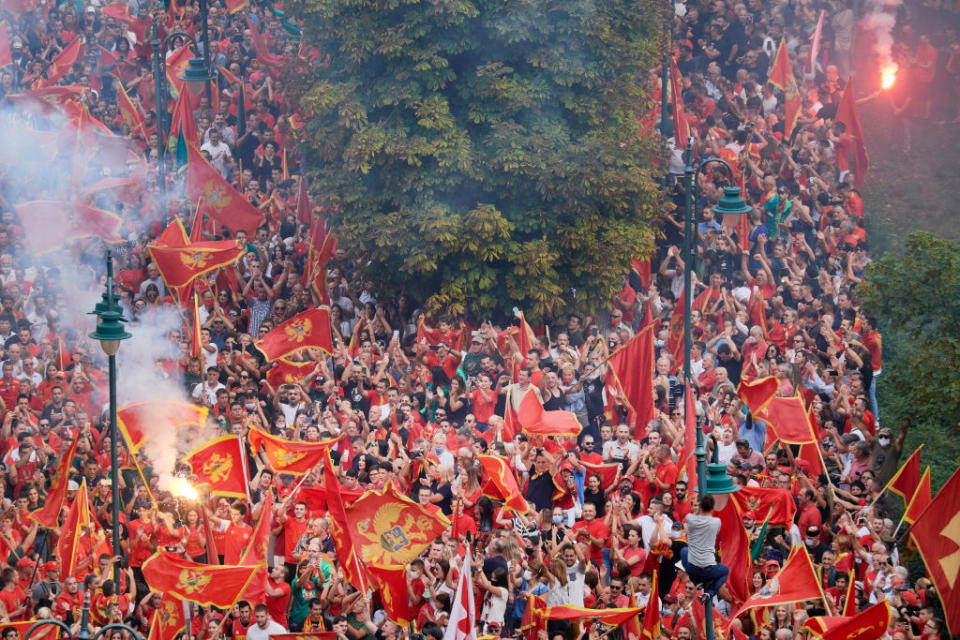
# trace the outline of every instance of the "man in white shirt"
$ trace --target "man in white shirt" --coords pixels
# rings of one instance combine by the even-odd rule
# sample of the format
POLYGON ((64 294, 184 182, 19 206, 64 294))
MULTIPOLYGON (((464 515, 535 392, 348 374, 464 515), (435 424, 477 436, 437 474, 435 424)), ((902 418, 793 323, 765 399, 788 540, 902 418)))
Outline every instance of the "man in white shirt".
POLYGON ((266 604, 257 604, 254 610, 254 616, 255 622, 247 630, 246 636, 248 640, 266 640, 273 634, 282 634, 287 632, 286 628, 271 619, 266 604))
POLYGON ((228 178, 229 166, 229 160, 232 156, 229 146, 222 140, 220 130, 215 128, 208 129, 209 141, 201 146, 200 150, 208 153, 211 159, 210 162, 224 178, 228 178))
POLYGON ((215 367, 208 367, 206 373, 206 378, 200 383, 195 386, 191 394, 193 399, 208 406, 213 406, 216 402, 216 394, 219 389, 226 388, 223 384, 219 382, 219 370, 215 367))
POLYGON ((630 440, 630 429, 626 424, 617 425, 616 434, 616 439, 605 443, 603 447, 603 460, 617 462, 627 465, 636 460, 639 453, 639 446, 630 440))

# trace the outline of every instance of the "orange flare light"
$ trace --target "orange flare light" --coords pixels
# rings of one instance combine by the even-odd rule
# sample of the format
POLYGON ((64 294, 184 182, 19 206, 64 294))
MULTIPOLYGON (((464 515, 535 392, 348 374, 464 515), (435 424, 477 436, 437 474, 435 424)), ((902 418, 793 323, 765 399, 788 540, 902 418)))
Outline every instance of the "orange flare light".
POLYGON ((896 74, 898 70, 898 65, 892 64, 884 67, 881 73, 881 85, 884 90, 891 88, 895 82, 896 78, 896 74))

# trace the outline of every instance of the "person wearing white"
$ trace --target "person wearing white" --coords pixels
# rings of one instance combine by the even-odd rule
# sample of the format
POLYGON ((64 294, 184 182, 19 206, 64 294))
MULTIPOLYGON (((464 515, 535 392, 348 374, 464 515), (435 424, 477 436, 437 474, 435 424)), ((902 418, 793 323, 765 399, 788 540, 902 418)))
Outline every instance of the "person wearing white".
POLYGON ((247 630, 246 636, 248 640, 267 640, 271 635, 285 633, 288 631, 284 627, 270 618, 268 610, 265 604, 258 604, 254 610, 254 616, 255 622, 247 630))

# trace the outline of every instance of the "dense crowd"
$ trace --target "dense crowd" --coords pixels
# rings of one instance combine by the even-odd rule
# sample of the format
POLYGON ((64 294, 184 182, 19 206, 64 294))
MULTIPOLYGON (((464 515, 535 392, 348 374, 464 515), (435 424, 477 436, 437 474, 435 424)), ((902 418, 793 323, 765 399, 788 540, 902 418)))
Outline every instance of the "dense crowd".
MULTIPOLYGON (((278 380, 254 342, 297 313, 322 302, 309 284, 310 225, 296 218, 300 158, 289 140, 297 119, 274 69, 260 60, 253 36, 263 39, 270 55, 292 58, 301 53, 279 10, 258 1, 230 14, 221 2, 209 2, 210 57, 224 70, 194 112, 198 146, 212 165, 266 215, 238 263, 210 276, 200 295, 201 355, 190 358, 190 319, 168 335, 171 357, 126 366, 152 367, 181 385, 183 399, 209 408, 216 429, 245 437, 252 427, 296 442, 339 438, 331 453, 343 486, 355 491, 392 485, 454 524, 406 569, 406 586, 415 617, 411 630, 387 618, 379 592, 363 593, 344 580, 326 512, 310 509, 295 488, 323 485, 319 469, 303 482, 272 470, 265 455, 247 446, 250 498, 215 498, 185 507, 146 468, 150 492, 131 468, 111 469, 105 362, 86 325, 70 325, 60 274, 32 252, 10 201, 0 202, 0 338, 4 340, 0 401, 3 413, 0 624, 51 617, 76 625, 87 593, 94 626, 123 620, 146 635, 162 594, 150 592, 140 567, 159 547, 174 550, 196 561, 236 563, 267 494, 273 495, 269 582, 263 601, 241 601, 231 610, 192 606, 192 634, 204 640, 259 638, 286 631, 332 631, 349 640, 444 635, 464 555, 472 557, 480 634, 520 635, 528 595, 542 595, 548 606, 641 607, 658 598, 663 637, 698 638, 691 610, 706 597, 725 615, 736 608, 725 586, 691 579, 687 553, 711 508, 694 496, 683 466, 685 407, 690 405, 736 484, 789 490, 796 507, 792 521, 773 524, 764 512, 745 511, 741 523, 754 546, 750 590, 760 591, 782 566, 794 545, 804 545, 815 562, 827 599, 781 605, 745 616, 734 624, 751 638, 793 639, 807 617, 844 611, 850 570, 858 609, 885 599, 893 607, 889 638, 945 637, 931 581, 908 574, 895 539, 901 501, 883 490, 900 463, 906 426, 883 424, 874 389, 882 370, 882 343, 876 319, 859 311, 858 291, 869 256, 862 202, 851 167, 852 133, 832 121, 847 77, 854 69, 870 69, 871 32, 853 2, 677 1, 672 33, 696 155, 728 159, 752 209, 745 227, 726 226, 711 213, 727 177, 719 170, 705 174, 697 201, 691 404, 685 405, 682 363, 671 349, 670 320, 683 292, 682 216, 667 213, 648 283, 629 278, 606 309, 547 320, 524 353, 510 328, 517 319, 425 317, 414 299, 377 297, 356 279, 351 257, 336 253, 326 273, 334 353, 295 356, 317 359, 302 379, 278 380), (41 529, 28 515, 42 506, 60 458, 80 432, 68 498, 85 482, 107 539, 121 537, 122 559, 93 544, 71 575, 62 575, 55 551, 62 529, 41 529), (737 396, 739 382, 775 376, 781 397, 802 396, 814 420, 824 472, 814 475, 796 447, 778 442, 737 396), (656 330, 655 419, 638 425, 606 380, 606 357, 643 328, 649 314, 656 330), (505 419, 531 388, 547 410, 569 410, 583 427, 579 437, 504 437, 505 419), (796 132, 783 131, 783 93, 766 82, 782 37, 804 98, 796 132), (501 456, 515 475, 528 509, 509 509, 489 495, 477 455, 501 456), (111 530, 111 474, 121 472, 122 530, 111 530), (816 68, 805 68, 820 9, 825 13, 816 68), (613 478, 592 471, 604 462, 619 465, 613 478), (123 566, 120 585, 111 578, 115 560, 123 566)), ((198 6, 104 5, 97 1, 62 4, 26 1, 2 4, 12 63, 0 68, 0 99, 43 87, 51 61, 78 37, 86 48, 55 85, 79 87, 78 98, 109 131, 126 136, 147 160, 147 187, 138 206, 123 208, 125 243, 116 247, 122 308, 132 332, 178 304, 146 250, 175 214, 190 228, 196 204, 176 195, 177 172, 167 171, 168 212, 160 209, 154 80, 149 49, 152 30, 201 32, 198 6), (143 131, 131 131, 118 103, 120 83, 145 122, 143 131)), ((898 62, 913 105, 895 97, 895 107, 924 118, 932 92, 912 83, 956 84, 954 34, 914 34, 907 25, 895 30, 898 62)), ((552 620, 539 636, 562 640, 606 631, 584 621, 552 620)), ((73 242, 78 265, 102 275, 101 243, 88 239, 73 242)), ((7 173, 2 193, 26 194, 7 173)), ((677 148, 669 171, 679 176, 684 163, 677 148)), ((223 238, 224 229, 213 223, 202 238, 223 238)), ((671 194, 682 208, 682 184, 671 194)), ((175 38, 164 56, 184 45, 175 38)))

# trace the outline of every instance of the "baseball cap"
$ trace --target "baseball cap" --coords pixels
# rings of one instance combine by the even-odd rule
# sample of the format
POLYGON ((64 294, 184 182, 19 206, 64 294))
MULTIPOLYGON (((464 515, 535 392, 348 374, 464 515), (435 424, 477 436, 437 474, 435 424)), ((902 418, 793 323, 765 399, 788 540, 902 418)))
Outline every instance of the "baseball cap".
POLYGON ((807 526, 806 532, 807 536, 814 537, 819 536, 821 532, 820 527, 815 525, 807 526))
POLYGON ((17 569, 31 568, 37 565, 30 557, 24 557, 19 560, 17 564, 17 569))

